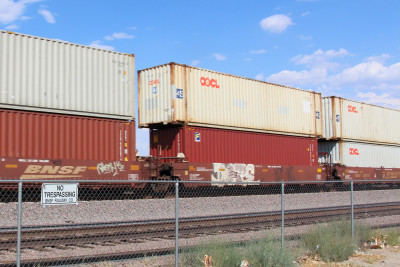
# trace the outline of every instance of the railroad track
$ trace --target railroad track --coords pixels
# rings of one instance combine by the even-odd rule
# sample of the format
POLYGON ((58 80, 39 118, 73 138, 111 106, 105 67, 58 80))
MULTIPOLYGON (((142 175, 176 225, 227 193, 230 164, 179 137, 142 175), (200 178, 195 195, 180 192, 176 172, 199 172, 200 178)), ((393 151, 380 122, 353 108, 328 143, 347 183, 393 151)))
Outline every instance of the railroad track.
MULTIPOLYGON (((74 225, 61 225, 37 227, 23 227, 21 237, 21 248, 41 251, 49 247, 62 249, 68 247, 89 247, 93 245, 111 246, 122 243, 136 243, 145 242, 156 238, 170 240, 175 238, 175 219, 161 219, 160 220, 140 221, 74 225)), ((218 234, 248 232, 277 227, 281 226, 281 211, 271 212, 243 214, 233 214, 221 216, 183 218, 179 218, 179 238, 182 239, 214 234, 218 234)), ((349 217, 351 206, 341 206, 339 207, 308 209, 304 210, 291 210, 285 211, 285 227, 328 222, 338 218, 349 217)), ((400 215, 400 203, 382 203, 378 204, 358 205, 354 206, 354 215, 356 219, 380 216, 400 215)), ((17 244, 17 232, 15 228, 0 228, 0 251, 15 251, 17 244)), ((141 255, 158 253, 159 254, 174 248, 133 251, 127 253, 131 256, 136 254, 141 255)), ((113 254, 107 255, 101 254, 101 259, 111 257, 115 259, 117 255, 113 254)), ((74 260, 71 257, 57 260, 70 262, 74 260)), ((41 261, 40 265, 45 265, 45 261, 41 261)), ((0 265, 7 263, 0 260, 0 265)), ((122 258, 128 255, 120 255, 122 258)))

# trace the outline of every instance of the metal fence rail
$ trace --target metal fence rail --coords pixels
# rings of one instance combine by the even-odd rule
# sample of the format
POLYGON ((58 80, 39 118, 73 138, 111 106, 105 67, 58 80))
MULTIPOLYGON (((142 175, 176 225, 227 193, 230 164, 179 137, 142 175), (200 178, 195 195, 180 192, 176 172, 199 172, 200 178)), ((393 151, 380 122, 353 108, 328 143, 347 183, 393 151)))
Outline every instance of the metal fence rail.
MULTIPOLYGON (((400 190, 379 181, 311 182, 276 182, 266 183, 220 182, 142 181, 150 185, 139 189, 132 189, 126 180, 93 180, 89 181, 53 180, 0 180, 0 265, 20 266, 26 263, 47 265, 83 263, 93 261, 109 261, 136 258, 148 255, 174 255, 174 265, 179 266, 179 257, 181 249, 217 240, 236 243, 257 239, 267 231, 273 232, 281 241, 282 246, 289 240, 293 240, 317 224, 344 219, 351 221, 351 232, 354 237, 354 221, 361 220, 374 227, 394 225, 398 221, 396 210, 400 205, 400 190), (74 185, 78 186, 75 197, 74 185), (380 183, 378 188, 371 186, 380 183), (152 188, 151 184, 159 184, 152 188), (158 191, 161 187, 165 191, 158 191)), ((400 182, 391 180, 394 185, 400 182)))

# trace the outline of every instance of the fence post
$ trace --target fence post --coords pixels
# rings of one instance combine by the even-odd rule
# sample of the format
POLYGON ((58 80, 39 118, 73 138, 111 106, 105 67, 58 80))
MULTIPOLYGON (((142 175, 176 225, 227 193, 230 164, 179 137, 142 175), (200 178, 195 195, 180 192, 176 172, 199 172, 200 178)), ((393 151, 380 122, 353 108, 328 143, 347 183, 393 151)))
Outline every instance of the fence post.
POLYGON ((175 266, 178 267, 178 257, 179 253, 178 252, 179 246, 178 242, 179 238, 178 233, 178 225, 179 211, 178 207, 179 191, 179 182, 176 182, 175 185, 175 266))
POLYGON ((22 182, 19 182, 18 185, 18 210, 17 229, 17 266, 19 267, 21 263, 21 231, 22 213, 22 182))
POLYGON ((353 185, 353 181, 351 181, 351 228, 352 240, 354 240, 354 194, 353 185))
POLYGON ((281 247, 283 251, 284 245, 284 182, 282 182, 281 187, 281 219, 281 247))

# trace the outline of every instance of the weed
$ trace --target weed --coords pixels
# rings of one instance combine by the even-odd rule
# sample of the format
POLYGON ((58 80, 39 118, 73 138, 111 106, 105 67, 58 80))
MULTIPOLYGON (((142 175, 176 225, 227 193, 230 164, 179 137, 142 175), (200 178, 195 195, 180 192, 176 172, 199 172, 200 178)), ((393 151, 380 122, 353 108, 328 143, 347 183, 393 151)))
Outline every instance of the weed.
POLYGON ((210 243, 201 245, 197 247, 183 250, 180 254, 179 261, 181 266, 204 266, 205 255, 212 256, 213 267, 231 267, 240 266, 242 259, 240 252, 237 246, 228 244, 221 242, 212 242, 210 243))
POLYGON ((363 240, 367 240, 370 235, 370 231, 369 227, 362 225, 356 225, 355 230, 355 237, 352 241, 351 230, 351 225, 349 221, 339 221, 324 225, 319 225, 304 236, 303 240, 306 248, 314 255, 319 255, 324 262, 343 261, 349 258, 357 249, 358 245, 362 244, 363 240))
POLYGON ((246 258, 249 262, 251 266, 257 267, 288 266, 294 266, 295 257, 292 254, 290 250, 285 248, 282 250, 280 241, 278 241, 271 235, 267 234, 265 238, 258 240, 252 241, 245 246, 244 251, 246 258))

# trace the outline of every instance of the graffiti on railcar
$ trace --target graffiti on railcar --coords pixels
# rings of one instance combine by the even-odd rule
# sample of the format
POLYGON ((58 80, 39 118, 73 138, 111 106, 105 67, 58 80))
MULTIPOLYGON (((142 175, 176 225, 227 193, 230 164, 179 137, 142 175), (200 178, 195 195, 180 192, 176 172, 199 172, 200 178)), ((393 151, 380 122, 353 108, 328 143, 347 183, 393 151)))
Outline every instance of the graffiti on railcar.
MULTIPOLYGON (((236 163, 234 164, 230 163, 226 164, 222 163, 213 163, 213 171, 211 177, 212 185, 221 187, 227 184, 217 183, 214 182, 226 182, 230 185, 235 182, 260 182, 254 180, 255 168, 253 164, 242 164, 236 163)), ((246 186, 248 184, 242 184, 242 186, 246 186)))
POLYGON ((121 172, 126 171, 124 170, 125 166, 118 161, 116 161, 114 162, 105 164, 102 162, 97 165, 97 169, 99 174, 111 174, 114 176, 115 176, 121 172))

